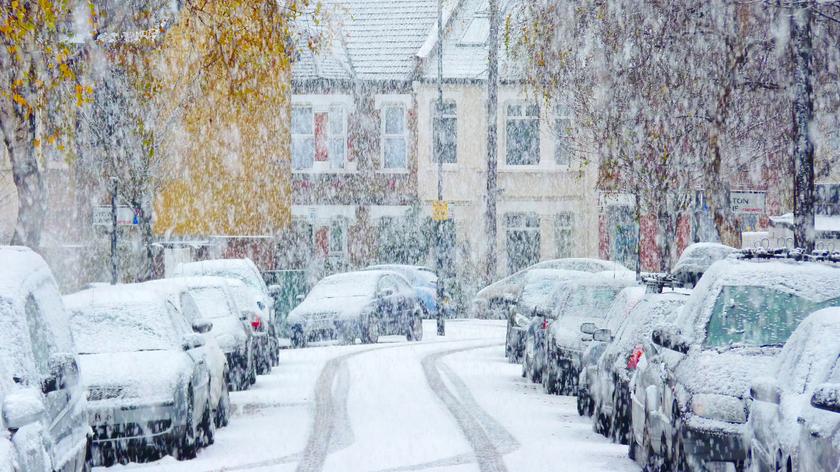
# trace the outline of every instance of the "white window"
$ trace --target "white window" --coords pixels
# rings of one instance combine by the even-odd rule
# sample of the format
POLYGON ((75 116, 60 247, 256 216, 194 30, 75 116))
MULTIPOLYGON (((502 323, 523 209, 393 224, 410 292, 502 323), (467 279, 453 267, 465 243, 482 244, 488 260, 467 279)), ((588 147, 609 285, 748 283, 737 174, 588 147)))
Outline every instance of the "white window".
POLYGON ((555 116, 554 129, 555 144, 554 153, 555 163, 559 166, 569 166, 571 163, 572 152, 571 141, 571 130, 572 122, 571 117, 567 110, 559 107, 555 116))
MULTIPOLYGON (((442 109, 433 117, 433 140, 434 144, 433 149, 432 162, 436 163, 440 161, 445 164, 452 164, 457 163, 457 107, 455 101, 447 101, 443 103, 442 109)), ((433 110, 437 110, 439 105, 435 101, 433 105, 433 110)))
POLYGON ((560 212, 555 217, 555 250, 557 258, 567 258, 572 256, 574 244, 573 242, 574 232, 574 214, 570 212, 560 212))
POLYGON ((313 111, 312 107, 297 106, 292 108, 292 162, 294 170, 311 169, 314 161, 315 147, 314 124, 313 111))
POLYGON ((347 241, 347 220, 344 218, 336 218, 331 221, 329 231, 329 249, 330 255, 337 255, 346 253, 347 241))
POLYGON ((328 111, 316 111, 310 106, 294 106, 292 112, 292 161, 294 170, 327 169, 344 169, 347 161, 347 119, 345 109, 342 105, 329 106, 328 111))
POLYGON ((383 168, 387 170, 403 170, 407 168, 407 141, 405 108, 401 105, 387 105, 382 108, 383 158, 383 168))
POLYGON ((539 123, 540 110, 538 105, 531 103, 514 103, 506 105, 506 164, 511 166, 522 165, 538 165, 540 158, 540 146, 539 123))

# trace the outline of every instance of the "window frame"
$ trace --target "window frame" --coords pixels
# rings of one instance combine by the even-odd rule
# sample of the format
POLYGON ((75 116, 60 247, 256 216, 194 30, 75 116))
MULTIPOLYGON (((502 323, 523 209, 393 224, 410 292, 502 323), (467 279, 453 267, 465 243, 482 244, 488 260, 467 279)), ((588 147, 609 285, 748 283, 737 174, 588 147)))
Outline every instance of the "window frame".
POLYGON ((572 166, 573 158, 573 154, 571 146, 569 145, 571 133, 565 130, 572 128, 573 119, 572 114, 564 107, 556 106, 553 118, 554 138, 553 161, 557 167, 566 169, 572 166), (562 153, 564 163, 559 161, 562 153), (565 122, 562 127, 559 122, 565 122))
MULTIPOLYGON (((442 113, 442 119, 450 119, 454 120, 454 162, 443 161, 444 168, 452 168, 458 166, 458 146, 459 142, 458 123, 459 119, 458 112, 458 104, 456 99, 444 99, 444 107, 453 106, 455 110, 451 113, 442 113)), ((431 113, 430 119, 431 123, 431 146, 430 159, 432 165, 437 166, 438 162, 437 151, 437 132, 436 125, 438 113, 437 112, 437 106, 438 102, 435 98, 432 102, 430 107, 431 113)))
POLYGON ((349 131, 349 113, 348 106, 343 101, 335 101, 325 105, 321 103, 300 102, 292 104, 292 114, 294 115, 295 109, 309 109, 311 117, 311 134, 294 133, 294 126, 291 126, 292 172, 297 174, 318 173, 342 173, 355 171, 355 167, 351 165, 354 161, 350 160, 349 131), (296 137, 303 137, 312 139, 312 155, 309 159, 311 166, 304 168, 295 168, 294 144, 296 137), (327 159, 323 161, 317 160, 318 148, 316 118, 318 114, 327 114, 326 129, 324 130, 327 154, 327 159), (342 144, 343 158, 340 165, 336 165, 333 155, 333 141, 340 138, 342 144), (342 112, 342 133, 335 133, 332 126, 333 114, 338 111, 342 112))
POLYGON ((408 111, 405 104, 396 102, 387 102, 382 104, 380 111, 380 172, 389 173, 408 173, 409 164, 408 118, 408 111), (389 139, 402 138, 404 145, 404 162, 402 167, 386 167, 386 142, 389 139), (392 108, 399 109, 402 113, 402 134, 387 134, 387 110, 392 108))
POLYGON ((291 135, 291 142, 290 146, 291 150, 291 159, 293 172, 310 172, 314 169, 315 157, 315 149, 316 145, 315 140, 315 107, 311 104, 305 104, 294 104, 292 107, 290 125, 291 135), (299 139, 312 139, 312 154, 309 167, 301 168, 297 168, 295 164, 295 141, 296 137, 303 137, 299 139), (308 109, 310 116, 310 133, 305 134, 301 133, 296 133, 294 123, 295 109, 308 109))
POLYGON ((347 255, 348 249, 348 233, 349 223, 346 217, 335 217, 330 219, 328 227, 328 254, 332 257, 338 257, 347 255), (340 249, 334 250, 333 232, 336 227, 341 230, 341 239, 339 242, 340 249))
POLYGON ((542 112, 541 108, 537 102, 525 100, 512 100, 505 103, 503 116, 504 122, 504 150, 503 161, 505 169, 535 169, 541 167, 542 158, 541 153, 542 140, 541 137, 541 119, 542 112), (534 134, 536 141, 536 162, 522 163, 511 163, 509 159, 509 153, 511 150, 511 141, 509 138, 509 129, 512 121, 519 122, 535 121, 536 127, 536 133, 534 134), (517 115, 510 115, 511 107, 521 107, 521 113, 517 115), (537 116, 528 115, 528 109, 535 106, 537 110, 537 116))
POLYGON ((574 256, 575 242, 574 238, 575 234, 575 213, 572 211, 558 211, 554 216, 553 227, 554 225, 554 236, 555 256, 558 258, 568 258, 574 256), (561 255, 560 250, 560 231, 568 231, 568 240, 567 242, 568 252, 561 255), (561 225, 563 218, 567 218, 567 224, 561 225))

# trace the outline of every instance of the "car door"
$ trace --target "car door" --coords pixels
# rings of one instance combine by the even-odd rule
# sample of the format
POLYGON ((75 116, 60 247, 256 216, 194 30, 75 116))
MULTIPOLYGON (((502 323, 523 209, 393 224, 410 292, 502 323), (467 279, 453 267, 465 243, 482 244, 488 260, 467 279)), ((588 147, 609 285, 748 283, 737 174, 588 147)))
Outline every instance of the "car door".
POLYGON ((397 287, 397 301, 400 314, 398 318, 401 326, 405 327, 409 322, 419 302, 417 295, 416 289, 405 280, 394 276, 394 280, 397 287))
POLYGON ((385 275, 379 279, 377 290, 377 296, 381 321, 383 330, 383 334, 392 334, 394 331, 395 319, 398 315, 398 288, 391 276, 385 275))
MULTIPOLYGON (((194 417, 199 417, 203 407, 209 400, 209 369, 207 363, 207 354, 205 346, 185 349, 185 351, 192 361, 194 367, 191 380, 194 397, 194 417)), ((171 300, 167 300, 166 304, 176 332, 176 339, 182 340, 189 336, 199 337, 186 322, 187 318, 171 300)), ((182 292, 179 296, 183 310, 199 312, 194 302, 187 293, 182 292)))

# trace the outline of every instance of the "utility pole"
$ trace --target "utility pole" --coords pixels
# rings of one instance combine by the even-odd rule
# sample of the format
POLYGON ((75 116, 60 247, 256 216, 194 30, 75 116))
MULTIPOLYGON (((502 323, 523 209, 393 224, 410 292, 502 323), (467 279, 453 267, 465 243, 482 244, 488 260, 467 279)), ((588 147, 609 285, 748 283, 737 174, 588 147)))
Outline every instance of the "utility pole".
POLYGON ((490 26, 488 40, 488 73, 487 96, 487 164, 486 205, 485 223, 487 238, 486 278, 488 283, 492 282, 495 278, 497 270, 496 248, 497 230, 496 200, 497 196, 497 119, 498 97, 498 46, 499 24, 499 7, 498 0, 489 0, 490 20, 490 26))
POLYGON ((790 31, 794 68, 793 90, 794 94, 793 110, 794 130, 794 246, 812 252, 815 246, 814 163, 814 146, 808 129, 813 118, 812 64, 813 60, 811 32, 811 15, 812 1, 801 1, 791 10, 790 31))
MULTIPOLYGON (((435 109, 435 119, 432 121, 438 125, 434 127, 435 146, 433 146, 433 156, 443 141, 442 137, 443 91, 443 0, 438 0, 437 42, 438 46, 437 57, 437 81, 438 97, 435 109)), ((438 277, 436 290, 437 300, 437 311, 436 316, 437 336, 445 336, 445 322, 443 316, 443 303, 445 296, 443 278, 443 240, 442 235, 444 220, 437 219, 435 223, 436 255, 436 272, 438 277)), ((444 206, 443 193, 442 172, 443 164, 441 155, 437 155, 437 202, 438 206, 444 206)))
POLYGON ((111 252, 110 256, 111 260, 111 284, 116 285, 118 280, 117 265, 117 212, 118 208, 117 203, 118 181, 115 177, 112 180, 111 207, 111 252))

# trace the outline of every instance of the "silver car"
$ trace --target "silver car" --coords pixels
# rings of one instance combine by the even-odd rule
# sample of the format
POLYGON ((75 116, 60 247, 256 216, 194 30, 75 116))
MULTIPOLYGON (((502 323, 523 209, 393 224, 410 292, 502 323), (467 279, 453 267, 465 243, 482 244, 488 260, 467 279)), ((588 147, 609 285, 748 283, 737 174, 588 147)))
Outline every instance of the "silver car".
POLYGON ((103 465, 155 459, 162 454, 171 453, 178 459, 195 458, 197 448, 212 442, 215 428, 210 397, 210 380, 206 362, 199 350, 204 344, 204 339, 187 325, 175 306, 155 291, 127 285, 89 289, 64 298, 70 314, 70 326, 78 351, 82 373, 82 382, 88 393, 88 416, 93 432, 92 455, 95 463, 103 465))

